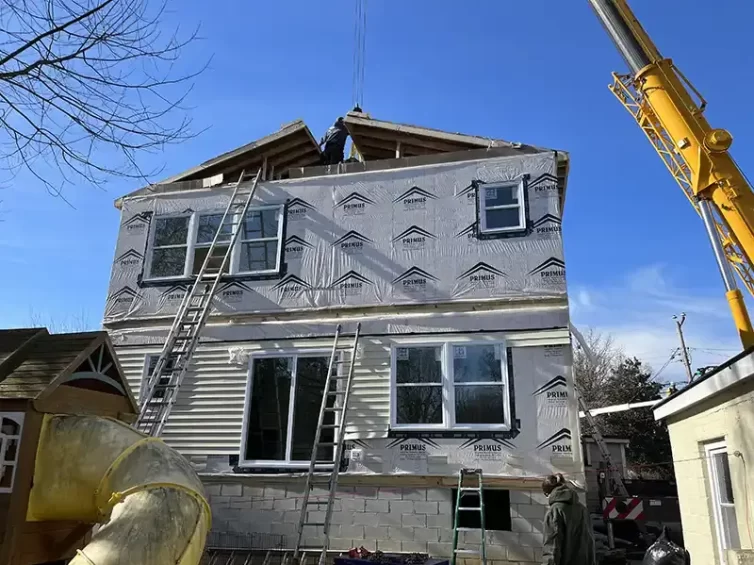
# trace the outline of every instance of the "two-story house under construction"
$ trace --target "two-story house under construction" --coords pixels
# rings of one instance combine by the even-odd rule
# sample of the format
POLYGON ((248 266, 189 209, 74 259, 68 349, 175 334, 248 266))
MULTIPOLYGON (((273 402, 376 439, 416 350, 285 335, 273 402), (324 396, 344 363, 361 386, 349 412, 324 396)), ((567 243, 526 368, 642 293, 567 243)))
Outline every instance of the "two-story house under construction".
POLYGON ((196 464, 210 493, 215 530, 282 535, 285 547, 294 545, 304 474, 308 468, 335 327, 340 323, 346 336, 361 327, 345 433, 347 470, 340 476, 331 536, 334 550, 363 545, 371 550, 425 552, 438 556, 450 556, 457 474, 464 467, 484 469, 488 560, 512 564, 539 561, 546 500, 539 489, 542 476, 557 471, 583 485, 577 410, 573 394, 569 322, 561 228, 568 164, 568 154, 543 148, 380 121, 358 112, 344 118, 358 158, 327 167, 318 166, 321 151, 304 122, 296 121, 269 136, 208 161, 155 186, 138 190, 116 201, 122 216, 104 321, 136 397, 153 367, 182 299, 204 259, 240 172, 261 172, 261 180, 245 218, 206 325, 162 437, 196 464))

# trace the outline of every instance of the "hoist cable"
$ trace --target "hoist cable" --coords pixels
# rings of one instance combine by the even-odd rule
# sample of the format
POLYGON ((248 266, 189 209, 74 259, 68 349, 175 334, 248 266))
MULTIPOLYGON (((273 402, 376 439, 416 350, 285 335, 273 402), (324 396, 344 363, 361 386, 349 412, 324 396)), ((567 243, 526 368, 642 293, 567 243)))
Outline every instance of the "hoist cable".
POLYGON ((363 101, 363 92, 365 65, 365 49, 366 27, 366 0, 355 0, 354 43, 352 93, 354 106, 362 107, 363 101))

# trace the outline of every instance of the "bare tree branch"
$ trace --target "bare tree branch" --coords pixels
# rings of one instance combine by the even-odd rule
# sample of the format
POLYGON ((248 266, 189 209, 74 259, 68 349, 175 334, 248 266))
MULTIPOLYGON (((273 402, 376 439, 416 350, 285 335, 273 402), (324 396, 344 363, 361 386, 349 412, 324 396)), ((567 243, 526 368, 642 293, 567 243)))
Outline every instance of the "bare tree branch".
POLYGON ((46 186, 50 193, 59 196, 66 185, 81 183, 102 186, 109 177, 120 176, 148 182, 159 170, 144 171, 138 164, 140 154, 159 152, 167 144, 183 141, 193 136, 184 104, 193 80, 209 63, 194 65, 192 70, 177 59, 186 46, 197 37, 196 30, 182 38, 165 24, 166 0, 0 0, 0 154, 3 158, 0 169, 13 174, 25 169, 46 186))

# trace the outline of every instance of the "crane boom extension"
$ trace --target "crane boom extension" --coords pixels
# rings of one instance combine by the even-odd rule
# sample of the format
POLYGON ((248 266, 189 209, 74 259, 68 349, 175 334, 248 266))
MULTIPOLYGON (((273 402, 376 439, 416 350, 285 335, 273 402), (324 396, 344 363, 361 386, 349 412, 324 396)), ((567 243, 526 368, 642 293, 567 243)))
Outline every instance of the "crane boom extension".
POLYGON ((737 272, 749 292, 754 295, 754 196, 751 186, 729 153, 733 138, 728 131, 711 127, 703 114, 707 102, 668 58, 663 58, 624 0, 588 0, 630 69, 630 75, 613 74, 614 80, 610 88, 638 123, 703 220, 711 241, 726 289, 726 295, 741 340, 745 348, 754 346, 754 331, 741 294, 731 273, 731 267, 737 272))

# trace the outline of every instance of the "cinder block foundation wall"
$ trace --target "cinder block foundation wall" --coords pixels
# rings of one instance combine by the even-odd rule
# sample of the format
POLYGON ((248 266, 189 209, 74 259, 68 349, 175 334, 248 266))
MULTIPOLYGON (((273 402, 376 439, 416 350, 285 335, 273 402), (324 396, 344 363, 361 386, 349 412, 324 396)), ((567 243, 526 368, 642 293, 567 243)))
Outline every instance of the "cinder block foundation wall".
MULTIPOLYGON (((331 550, 342 550, 363 546, 370 551, 397 552, 422 552, 437 557, 450 557, 452 552, 453 512, 452 488, 400 488, 343 486, 338 489, 331 526, 331 550)), ((293 548, 303 495, 303 485, 298 482, 294 484, 280 484, 257 486, 227 483, 205 485, 213 513, 213 530, 220 532, 275 534, 283 536, 284 548, 293 548)), ((504 565, 541 563, 543 539, 543 520, 546 509, 546 498, 539 491, 510 491, 511 531, 487 530, 487 559, 490 565, 504 565)), ((459 547, 478 548, 481 532, 459 532, 459 547)), ((321 528, 307 527, 303 545, 316 546, 321 543, 321 528)), ((326 500, 327 493, 324 488, 314 488, 311 499, 326 500)), ((324 512, 310 512, 309 520, 314 522, 324 521, 324 512)), ((478 563, 478 559, 465 559, 469 564, 478 563)))

